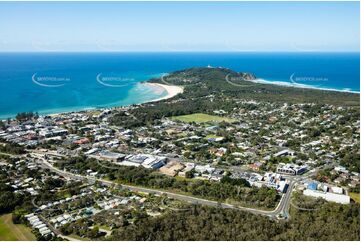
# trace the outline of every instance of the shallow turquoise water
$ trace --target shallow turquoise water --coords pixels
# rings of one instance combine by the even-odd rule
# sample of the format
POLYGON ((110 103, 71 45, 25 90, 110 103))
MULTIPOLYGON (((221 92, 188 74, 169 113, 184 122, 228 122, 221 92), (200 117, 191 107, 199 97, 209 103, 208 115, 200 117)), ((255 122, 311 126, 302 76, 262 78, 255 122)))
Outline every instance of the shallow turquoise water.
POLYGON ((0 108, 0 118, 14 117, 18 112, 35 111, 45 114, 101 107, 108 107, 134 104, 152 100, 163 96, 167 93, 138 84, 140 82, 168 72, 196 66, 219 66, 226 67, 239 71, 254 73, 259 78, 267 81, 293 84, 292 80, 296 81, 298 85, 305 85, 320 88, 326 88, 359 92, 360 88, 359 53, 353 53, 196 53, 0 53, 0 87, 1 91, 0 108))

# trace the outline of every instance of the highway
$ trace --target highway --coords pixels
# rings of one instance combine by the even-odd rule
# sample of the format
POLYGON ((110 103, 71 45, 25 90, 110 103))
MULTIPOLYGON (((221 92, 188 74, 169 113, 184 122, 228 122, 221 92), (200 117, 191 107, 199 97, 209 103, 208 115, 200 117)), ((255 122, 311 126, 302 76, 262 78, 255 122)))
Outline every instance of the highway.
POLYGON ((38 156, 33 153, 38 158, 36 161, 41 167, 46 168, 61 175, 72 179, 88 181, 93 182, 98 182, 104 185, 109 186, 119 185, 132 191, 137 192, 152 193, 160 195, 166 194, 168 197, 188 202, 194 204, 198 204, 210 206, 221 207, 227 209, 233 209, 251 212, 255 214, 264 215, 274 218, 278 218, 280 215, 284 218, 289 219, 288 209, 289 209, 290 202, 292 190, 295 184, 294 180, 290 179, 290 183, 286 193, 282 195, 282 197, 278 205, 274 210, 270 211, 252 208, 242 207, 226 203, 222 203, 215 201, 204 199, 199 198, 191 196, 153 189, 141 187, 122 184, 93 177, 76 174, 61 170, 55 167, 44 159, 38 156))

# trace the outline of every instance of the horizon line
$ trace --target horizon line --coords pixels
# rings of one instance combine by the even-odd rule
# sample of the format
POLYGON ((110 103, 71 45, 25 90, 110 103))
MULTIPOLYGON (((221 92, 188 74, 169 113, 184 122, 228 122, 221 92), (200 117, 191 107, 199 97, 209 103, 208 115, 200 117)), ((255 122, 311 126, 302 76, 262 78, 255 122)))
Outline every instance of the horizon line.
POLYGON ((246 51, 228 50, 195 50, 183 51, 179 51, 165 50, 167 51, 159 50, 140 50, 118 51, 101 51, 91 50, 87 51, 77 50, 71 51, 73 50, 67 51, 38 51, 34 50, 16 51, 13 50, 7 51, 0 50, 0 53, 360 53, 360 50, 328 50, 306 51, 283 50, 260 50, 255 51, 251 50, 250 51, 244 50, 246 51))

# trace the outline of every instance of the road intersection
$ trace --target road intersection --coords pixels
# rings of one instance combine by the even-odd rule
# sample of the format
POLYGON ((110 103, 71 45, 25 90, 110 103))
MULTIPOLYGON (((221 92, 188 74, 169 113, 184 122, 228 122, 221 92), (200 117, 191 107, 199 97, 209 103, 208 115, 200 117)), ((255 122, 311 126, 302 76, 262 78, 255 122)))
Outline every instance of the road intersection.
POLYGON ((292 177, 288 178, 290 181, 287 191, 282 196, 280 201, 278 205, 275 209, 271 211, 253 208, 244 207, 238 206, 231 204, 214 201, 195 197, 171 192, 148 188, 123 184, 119 184, 119 183, 102 179, 97 178, 90 176, 86 176, 72 173, 67 171, 61 170, 54 166, 43 158, 36 155, 37 157, 36 161, 41 167, 46 168, 62 176, 77 180, 81 180, 91 182, 98 182, 103 185, 109 186, 120 185, 123 187, 136 192, 153 193, 159 195, 167 195, 168 197, 188 202, 194 204, 198 204, 210 206, 221 207, 227 209, 232 209, 246 211, 256 214, 268 216, 272 218, 280 218, 289 219, 289 215, 288 210, 289 210, 292 191, 296 182, 292 177))

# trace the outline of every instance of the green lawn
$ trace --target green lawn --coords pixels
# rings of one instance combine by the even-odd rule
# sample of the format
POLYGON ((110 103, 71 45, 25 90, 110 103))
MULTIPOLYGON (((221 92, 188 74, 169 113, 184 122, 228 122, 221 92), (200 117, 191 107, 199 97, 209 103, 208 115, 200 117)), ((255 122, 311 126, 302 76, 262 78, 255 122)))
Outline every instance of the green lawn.
POLYGON ((361 194, 357 193, 350 192, 349 195, 355 202, 360 203, 360 195, 361 194))
POLYGON ((0 241, 36 241, 36 236, 31 233, 31 229, 25 226, 26 225, 17 224, 13 224, 12 219, 12 215, 10 214, 0 215, 0 241))
POLYGON ((194 114, 178 116, 174 116, 170 119, 175 121, 190 122, 203 123, 208 122, 223 122, 221 121, 228 122, 233 122, 236 120, 229 118, 212 115, 205 114, 201 113, 196 113, 194 114))

